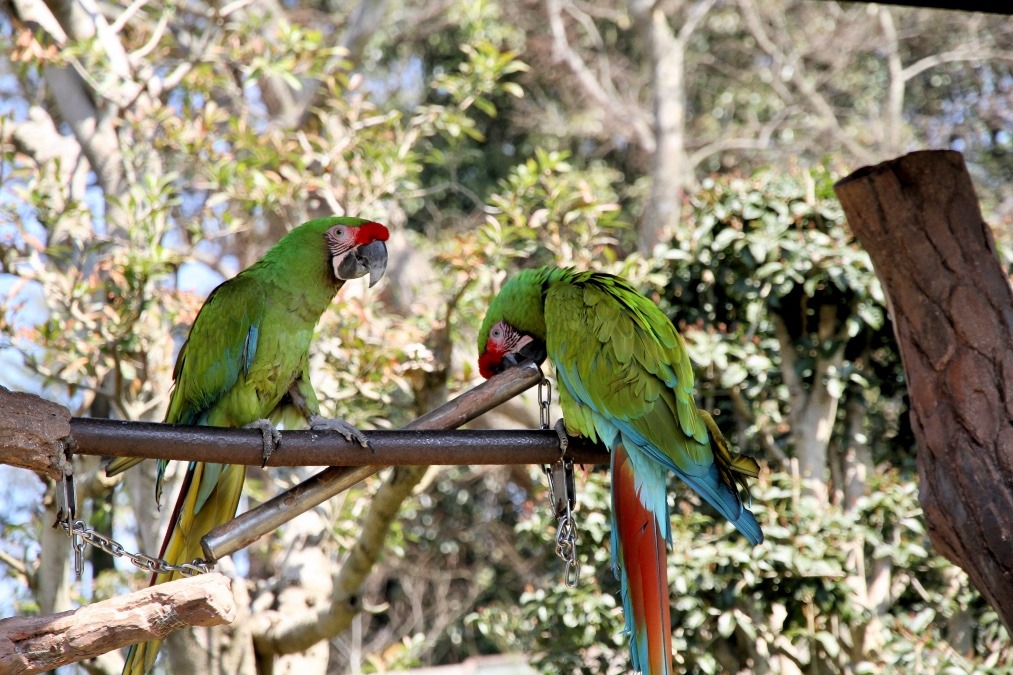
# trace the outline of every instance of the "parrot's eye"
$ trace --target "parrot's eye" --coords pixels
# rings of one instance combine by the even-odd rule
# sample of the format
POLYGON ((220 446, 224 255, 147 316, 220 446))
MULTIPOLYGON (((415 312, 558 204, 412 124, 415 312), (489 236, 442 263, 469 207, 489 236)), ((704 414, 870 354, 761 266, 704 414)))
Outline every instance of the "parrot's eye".
POLYGON ((502 338, 503 334, 502 328, 498 325, 491 330, 491 337, 498 340, 502 338))
POLYGON ((333 231, 336 237, 344 237, 346 234, 346 229, 342 226, 336 226, 333 231))

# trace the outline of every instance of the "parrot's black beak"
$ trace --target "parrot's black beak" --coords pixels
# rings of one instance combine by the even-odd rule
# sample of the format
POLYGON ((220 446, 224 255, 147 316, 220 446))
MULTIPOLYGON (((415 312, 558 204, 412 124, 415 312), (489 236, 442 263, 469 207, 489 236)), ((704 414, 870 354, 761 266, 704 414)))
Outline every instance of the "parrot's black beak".
POLYGON ((369 287, 373 287, 384 275, 388 260, 387 248, 384 242, 377 240, 361 248, 360 251, 367 263, 369 274, 369 287))
POLYGON ((532 339, 516 352, 509 353, 504 356, 503 363, 503 367, 512 367, 529 360, 541 365, 547 357, 547 350, 544 342, 537 339, 532 339))
POLYGON ((358 247, 348 252, 345 256, 336 266, 335 273, 338 278, 344 280, 356 279, 369 274, 369 287, 374 286, 383 276, 385 272, 388 258, 385 242, 377 240, 366 245, 358 247))

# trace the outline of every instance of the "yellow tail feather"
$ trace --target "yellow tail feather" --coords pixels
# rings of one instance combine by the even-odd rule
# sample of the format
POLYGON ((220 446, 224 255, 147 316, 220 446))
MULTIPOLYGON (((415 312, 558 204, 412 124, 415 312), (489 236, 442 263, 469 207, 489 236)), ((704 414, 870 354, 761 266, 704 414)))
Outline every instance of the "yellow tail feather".
MULTIPOLYGON (((199 540, 211 530, 235 518, 247 468, 242 465, 226 465, 220 474, 207 500, 199 512, 195 513, 196 502, 205 473, 206 464, 196 462, 191 468, 192 473, 184 482, 174 515, 160 553, 162 559, 174 565, 191 562, 195 559, 204 557, 199 540)), ((162 640, 153 640, 130 647, 122 675, 143 675, 152 669, 162 640)), ((178 572, 154 574, 151 585, 160 584, 183 577, 178 572)))
POLYGON ((701 416, 712 440, 715 460, 721 477, 730 486, 739 485, 748 495, 748 485, 747 478, 758 478, 760 467, 756 460, 749 456, 733 452, 718 426, 712 417, 707 411, 699 410, 701 416))

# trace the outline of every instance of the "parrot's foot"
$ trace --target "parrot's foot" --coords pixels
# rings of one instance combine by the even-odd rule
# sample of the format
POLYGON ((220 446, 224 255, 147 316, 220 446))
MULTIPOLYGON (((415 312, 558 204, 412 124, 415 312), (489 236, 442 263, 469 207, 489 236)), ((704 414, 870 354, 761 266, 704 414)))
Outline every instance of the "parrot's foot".
POLYGON ((319 415, 312 415, 309 421, 311 429, 316 431, 325 430, 336 431, 340 433, 350 442, 354 440, 358 442, 361 446, 368 448, 372 451, 372 447, 363 433, 355 427, 341 419, 331 418, 326 418, 319 415))
POLYGON ((561 459, 565 455, 568 448, 569 438, 566 431, 564 420, 560 417, 554 426, 554 429, 557 434, 559 441, 560 455, 561 459))
POLYGON ((274 450, 281 443, 281 434, 268 419, 259 419, 243 427, 246 428, 255 428, 261 430, 263 437, 262 468, 266 467, 269 459, 274 450))

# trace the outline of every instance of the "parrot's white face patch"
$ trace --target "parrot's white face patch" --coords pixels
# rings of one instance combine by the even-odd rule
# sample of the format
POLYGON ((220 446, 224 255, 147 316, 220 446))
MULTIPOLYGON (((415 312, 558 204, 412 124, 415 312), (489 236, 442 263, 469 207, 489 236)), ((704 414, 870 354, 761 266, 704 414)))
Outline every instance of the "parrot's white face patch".
POLYGON ((526 346, 533 342, 533 338, 529 335, 522 333, 504 321, 499 321, 491 328, 484 351, 479 360, 480 373, 483 377, 488 378, 502 370, 504 366, 504 361, 517 354, 526 346))

